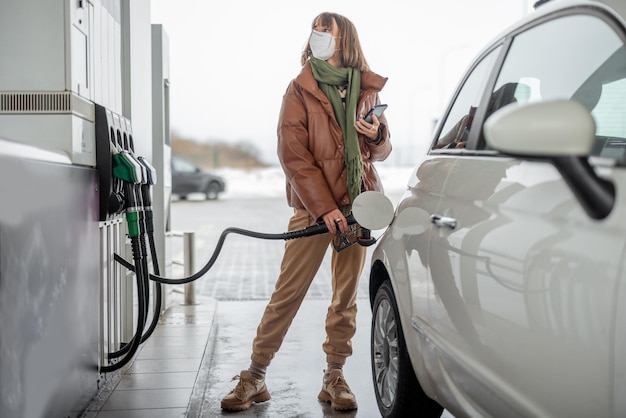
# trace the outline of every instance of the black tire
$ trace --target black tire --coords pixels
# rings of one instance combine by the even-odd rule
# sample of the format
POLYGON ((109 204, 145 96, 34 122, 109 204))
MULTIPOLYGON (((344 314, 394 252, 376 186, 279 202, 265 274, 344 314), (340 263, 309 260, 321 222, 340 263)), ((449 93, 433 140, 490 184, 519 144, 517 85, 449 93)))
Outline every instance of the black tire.
POLYGON ((401 324, 396 301, 390 281, 386 280, 377 291, 373 306, 371 333, 371 361, 373 384, 379 411, 384 418, 407 417, 434 418, 440 417, 444 408, 427 396, 423 391, 416 377, 408 355, 401 324))
POLYGON ((214 200, 218 198, 220 191, 220 187, 217 183, 213 182, 210 182, 205 191, 206 198, 210 200, 214 200))

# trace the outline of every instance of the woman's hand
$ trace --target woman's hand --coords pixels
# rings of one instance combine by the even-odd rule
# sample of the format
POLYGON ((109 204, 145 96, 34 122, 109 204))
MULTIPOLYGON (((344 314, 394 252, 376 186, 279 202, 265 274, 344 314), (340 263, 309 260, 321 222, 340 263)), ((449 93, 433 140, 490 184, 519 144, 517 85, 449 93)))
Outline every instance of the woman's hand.
POLYGON ((358 119, 355 125, 355 128, 357 132, 366 136, 372 140, 376 140, 378 138, 379 132, 380 123, 376 115, 372 115, 372 123, 366 122, 364 118, 358 119))
POLYGON ((347 232, 348 224, 347 226, 347 221, 342 213, 339 209, 335 209, 323 215, 322 219, 323 219, 330 233, 335 234, 337 233, 337 226, 339 226, 339 232, 343 233, 347 232))

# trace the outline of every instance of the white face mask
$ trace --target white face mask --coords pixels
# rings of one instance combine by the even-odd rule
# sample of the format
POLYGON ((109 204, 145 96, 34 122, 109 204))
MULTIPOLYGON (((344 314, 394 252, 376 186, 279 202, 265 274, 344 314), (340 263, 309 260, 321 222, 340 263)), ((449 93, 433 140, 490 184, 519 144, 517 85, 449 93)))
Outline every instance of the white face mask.
POLYGON ((335 39, 331 33, 327 32, 321 32, 313 30, 310 37, 309 43, 311 50, 313 56, 318 59, 322 60, 326 60, 333 56, 335 49, 335 39))

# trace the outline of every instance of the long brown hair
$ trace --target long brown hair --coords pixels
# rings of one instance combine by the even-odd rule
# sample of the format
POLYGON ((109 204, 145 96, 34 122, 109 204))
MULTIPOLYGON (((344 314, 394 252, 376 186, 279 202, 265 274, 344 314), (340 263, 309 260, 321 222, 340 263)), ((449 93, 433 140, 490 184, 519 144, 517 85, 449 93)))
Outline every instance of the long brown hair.
MULTIPOLYGON (((338 46, 340 50, 341 60, 342 67, 348 67, 357 68, 361 71, 368 71, 369 67, 362 50, 356 28, 352 22, 347 18, 339 14, 328 12, 324 12, 317 16, 313 21, 311 27, 313 29, 317 23, 326 27, 332 27, 333 21, 338 26, 339 32, 338 46)), ((304 65, 310 56, 312 51, 308 40, 301 56, 301 64, 304 65)))

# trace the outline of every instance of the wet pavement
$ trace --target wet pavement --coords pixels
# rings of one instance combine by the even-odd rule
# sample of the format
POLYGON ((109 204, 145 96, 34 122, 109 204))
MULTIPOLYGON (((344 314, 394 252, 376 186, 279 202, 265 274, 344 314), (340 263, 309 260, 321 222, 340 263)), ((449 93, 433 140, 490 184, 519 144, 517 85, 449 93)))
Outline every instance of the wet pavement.
MULTIPOLYGON (((369 352, 369 331, 371 316, 367 292, 367 279, 361 281, 358 294, 357 333, 353 339, 353 353, 344 368, 344 375, 356 396, 359 407, 358 411, 344 412, 333 411, 330 406, 317 400, 325 364, 325 355, 321 347, 325 337, 324 322, 327 308, 331 298, 330 253, 329 250, 280 349, 267 372, 266 380, 272 399, 266 403, 255 404, 247 411, 236 413, 237 416, 274 417, 379 417, 371 379, 369 352)), ((252 339, 279 272, 284 244, 284 240, 268 241, 229 233, 217 261, 208 273, 197 284, 199 296, 217 299, 215 340, 203 399, 192 399, 192 411, 196 409, 199 417, 230 416, 235 414, 220 410, 220 400, 237 384, 231 379, 249 365, 252 339)), ((292 211, 281 198, 209 202, 177 202, 175 207, 180 216, 175 219, 184 230, 188 219, 198 218, 197 210, 203 207, 213 215, 196 233, 197 268, 201 267, 211 255, 222 231, 231 225, 265 233, 279 233, 284 231, 292 211)), ((361 278, 367 278, 370 268, 366 266, 361 278)))
MULTIPOLYGON (((357 334, 354 339, 354 352, 344 367, 344 375, 356 396, 359 407, 358 411, 344 412, 333 411, 327 403, 318 402, 317 396, 320 391, 325 358, 321 345, 325 337, 324 320, 327 304, 325 300, 308 299, 304 303, 289 331, 280 350, 267 370, 266 383, 272 397, 270 401, 253 405, 248 411, 235 414, 240 417, 379 417, 370 376, 369 363, 369 311, 363 306, 357 317, 357 334)), ((237 384, 230 379, 248 366, 251 344, 258 322, 265 306, 265 301, 230 302, 219 302, 217 317, 217 337, 214 348, 206 397, 203 401, 200 417, 235 416, 220 409, 220 400, 237 384)))
MULTIPOLYGON (((371 313, 367 293, 368 263, 364 269, 358 295, 357 333, 353 339, 353 353, 344 367, 344 374, 360 405, 357 411, 343 412, 333 411, 330 406, 317 400, 325 364, 325 356, 321 347, 325 337, 324 321, 331 294, 329 261, 330 250, 280 349, 267 372, 266 383, 272 397, 270 401, 254 405, 247 411, 235 413, 220 410, 220 400, 237 384, 231 379, 249 365, 252 340, 264 308, 270 296, 278 273, 284 240, 269 241, 231 234, 226 239, 217 261, 208 273, 195 283, 196 305, 185 306, 182 299, 183 287, 174 287, 179 298, 163 316, 154 334, 142 347, 136 359, 111 381, 94 402, 86 418, 182 417, 193 418, 224 416, 260 417, 379 417, 371 378, 369 342, 371 313)), ((223 230, 233 226, 266 233, 279 233, 284 231, 291 213, 283 198, 205 201, 179 201, 172 204, 172 227, 175 231, 195 231, 196 253, 196 271, 208 261, 223 230)), ((174 258, 180 258, 181 246, 172 248, 174 258)), ((395 204, 399 196, 389 196, 395 204)), ((443 417, 453 417, 445 411, 443 417)))

